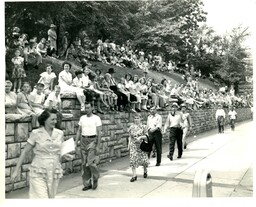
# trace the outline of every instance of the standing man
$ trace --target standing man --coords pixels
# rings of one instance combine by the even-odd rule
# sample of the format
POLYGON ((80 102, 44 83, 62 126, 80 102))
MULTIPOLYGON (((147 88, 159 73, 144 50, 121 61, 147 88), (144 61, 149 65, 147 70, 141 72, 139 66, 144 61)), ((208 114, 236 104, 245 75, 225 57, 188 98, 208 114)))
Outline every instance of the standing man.
MULTIPOLYGON (((155 144, 157 155, 157 159, 156 166, 160 166, 161 162, 162 146, 162 134, 161 130, 162 126, 162 116, 156 113, 156 108, 154 105, 150 110, 150 115, 148 116, 147 123, 147 128, 149 136, 149 141, 151 144, 151 145, 155 144)), ((150 157, 150 153, 152 152, 149 152, 148 156, 150 157)))
POLYGON ((167 156, 171 161, 173 160, 173 156, 175 148, 175 142, 177 142, 178 150, 178 157, 176 158, 181 158, 182 156, 183 149, 182 142, 182 138, 183 132, 181 127, 182 121, 182 115, 181 113, 177 111, 178 107, 178 105, 175 101, 171 106, 170 112, 167 117, 163 132, 166 133, 167 128, 169 128, 169 138, 170 142, 169 147, 169 153, 167 156))
POLYGON ((97 154, 99 153, 99 149, 100 145, 102 125, 100 117, 92 113, 92 107, 91 103, 85 102, 85 115, 81 116, 80 120, 78 124, 79 126, 76 137, 75 145, 77 146, 79 140, 80 141, 80 145, 82 164, 82 177, 84 188, 81 190, 85 191, 91 189, 96 189, 98 185, 99 173, 97 166, 98 162, 99 162, 97 154))
POLYGON ((56 56, 57 46, 57 37, 56 30, 55 32, 56 27, 53 23, 52 25, 51 23, 50 28, 48 31, 48 40, 50 44, 50 46, 51 54, 55 54, 56 56))
POLYGON ((218 104, 218 108, 215 115, 218 126, 218 133, 224 133, 224 127, 225 113, 224 109, 223 109, 221 104, 218 104))
POLYGON ((230 121, 231 129, 233 132, 235 129, 235 122, 237 115, 236 111, 235 111, 233 106, 231 106, 230 109, 229 113, 228 113, 230 121))

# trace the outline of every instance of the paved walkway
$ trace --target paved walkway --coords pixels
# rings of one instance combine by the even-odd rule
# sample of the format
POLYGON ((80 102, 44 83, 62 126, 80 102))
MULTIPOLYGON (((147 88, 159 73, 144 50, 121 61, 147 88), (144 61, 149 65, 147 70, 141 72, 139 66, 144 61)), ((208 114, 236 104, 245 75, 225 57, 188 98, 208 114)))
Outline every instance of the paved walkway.
MULTIPOLYGON (((150 158, 150 165, 148 169, 148 178, 143 178, 143 167, 137 169, 138 180, 133 183, 129 181, 132 174, 129 165, 129 158, 127 157, 105 164, 100 167, 101 173, 101 177, 99 181, 99 186, 96 190, 82 191, 82 183, 80 173, 65 176, 61 181, 56 199, 65 198, 192 198, 194 176, 197 170, 203 169, 209 172, 212 177, 212 187, 213 197, 253 197, 253 175, 252 166, 253 158, 252 154, 253 150, 253 122, 246 122, 238 124, 234 132, 227 128, 224 134, 216 134, 216 130, 201 134, 196 137, 190 137, 188 147, 184 152, 182 159, 176 159, 177 155, 177 148, 175 151, 174 160, 170 161, 167 157, 168 145, 163 146, 162 162, 160 167, 155 167, 155 158, 150 158)), ((27 188, 22 190, 13 192, 6 194, 6 198, 28 198, 27 188)))

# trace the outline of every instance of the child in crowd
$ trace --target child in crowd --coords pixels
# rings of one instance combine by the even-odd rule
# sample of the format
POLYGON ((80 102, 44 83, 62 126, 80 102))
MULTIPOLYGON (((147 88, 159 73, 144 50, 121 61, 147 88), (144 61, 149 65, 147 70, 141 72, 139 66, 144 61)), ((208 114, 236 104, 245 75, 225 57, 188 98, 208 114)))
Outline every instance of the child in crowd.
POLYGON ((43 94, 44 84, 40 83, 39 82, 36 86, 36 91, 34 91, 31 93, 30 94, 30 98, 32 107, 37 116, 39 116, 44 110, 44 104, 45 98, 45 94, 43 94))
POLYGON ((20 92, 22 83, 22 81, 26 76, 26 74, 24 68, 24 57, 23 59, 20 55, 20 50, 16 49, 18 50, 15 50, 15 57, 11 58, 13 59, 11 60, 14 66, 13 65, 12 77, 14 80, 14 84, 13 91, 16 92, 20 92), (18 83, 18 88, 17 86, 18 83))
POLYGON ((52 91, 53 91, 54 78, 55 80, 56 76, 56 75, 53 71, 52 73, 53 67, 53 66, 49 64, 47 65, 46 66, 46 71, 40 74, 40 78, 38 82, 38 83, 42 83, 44 86, 43 92, 46 96, 47 95, 52 91))
POLYGON ((58 110, 57 111, 57 119, 56 128, 61 129, 62 131, 62 126, 61 128, 62 123, 62 119, 61 106, 61 102, 60 93, 61 89, 59 85, 57 85, 54 87, 54 91, 51 92, 48 96, 44 104, 44 107, 51 110, 52 109, 58 110))

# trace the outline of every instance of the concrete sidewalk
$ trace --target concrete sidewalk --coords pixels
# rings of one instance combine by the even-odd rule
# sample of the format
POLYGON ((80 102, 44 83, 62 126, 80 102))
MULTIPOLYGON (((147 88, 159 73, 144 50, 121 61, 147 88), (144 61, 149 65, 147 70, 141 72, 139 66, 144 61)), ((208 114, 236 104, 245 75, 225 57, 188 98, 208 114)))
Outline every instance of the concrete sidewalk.
MULTIPOLYGON (((252 167, 253 157, 252 155, 253 149, 251 133, 253 129, 253 122, 245 122, 237 125, 235 133, 226 128, 225 134, 216 134, 216 130, 209 131, 188 139, 189 144, 181 159, 176 159, 177 155, 177 148, 175 151, 173 162, 166 157, 168 152, 168 143, 163 146, 162 162, 160 167, 155 167, 155 158, 150 158, 150 165, 148 169, 148 178, 143 178, 143 167, 137 169, 138 180, 132 183, 129 181, 132 175, 131 169, 129 167, 129 157, 122 158, 100 166, 101 176, 97 190, 82 191, 82 182, 80 173, 65 176, 61 181, 56 198, 150 198, 191 198, 192 196, 194 175, 197 170, 204 169, 211 173, 212 179, 212 185, 213 197, 253 197, 253 174, 252 167)), ((6 198, 28 198, 28 188, 22 190, 13 192, 6 194, 6 198)))

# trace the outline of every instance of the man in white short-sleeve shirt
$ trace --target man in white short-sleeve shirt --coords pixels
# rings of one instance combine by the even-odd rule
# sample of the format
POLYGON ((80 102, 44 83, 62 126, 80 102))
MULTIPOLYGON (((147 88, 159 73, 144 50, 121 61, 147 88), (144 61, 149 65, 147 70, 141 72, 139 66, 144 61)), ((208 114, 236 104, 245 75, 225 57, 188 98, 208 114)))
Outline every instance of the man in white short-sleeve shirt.
POLYGON ((99 152, 100 143, 101 139, 101 135, 102 125, 100 117, 92 113, 92 105, 88 101, 85 105, 85 115, 81 116, 78 125, 78 129, 76 137, 75 145, 77 146, 79 140, 80 142, 80 147, 82 163, 82 177, 84 188, 81 190, 85 191, 91 189, 96 189, 98 185, 99 173, 97 166, 99 159, 97 155, 99 152))

